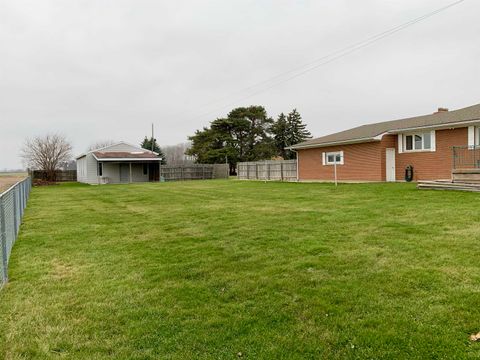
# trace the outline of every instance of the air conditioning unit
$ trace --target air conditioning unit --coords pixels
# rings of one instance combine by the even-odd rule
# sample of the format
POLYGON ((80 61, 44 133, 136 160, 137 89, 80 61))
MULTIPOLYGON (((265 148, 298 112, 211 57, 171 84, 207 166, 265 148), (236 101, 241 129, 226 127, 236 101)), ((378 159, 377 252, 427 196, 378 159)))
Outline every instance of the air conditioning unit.
POLYGON ((109 178, 107 177, 102 176, 101 178, 100 176, 100 184, 108 184, 109 182, 109 178))

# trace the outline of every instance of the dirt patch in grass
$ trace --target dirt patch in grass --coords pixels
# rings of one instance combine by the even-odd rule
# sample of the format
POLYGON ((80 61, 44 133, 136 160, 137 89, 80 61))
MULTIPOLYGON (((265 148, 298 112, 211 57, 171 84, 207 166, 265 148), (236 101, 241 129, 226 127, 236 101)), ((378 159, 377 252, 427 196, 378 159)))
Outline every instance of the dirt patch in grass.
POLYGON ((0 176, 0 193, 4 192, 5 191, 13 185, 19 181, 25 178, 24 176, 12 176, 7 175, 3 176, 0 176))

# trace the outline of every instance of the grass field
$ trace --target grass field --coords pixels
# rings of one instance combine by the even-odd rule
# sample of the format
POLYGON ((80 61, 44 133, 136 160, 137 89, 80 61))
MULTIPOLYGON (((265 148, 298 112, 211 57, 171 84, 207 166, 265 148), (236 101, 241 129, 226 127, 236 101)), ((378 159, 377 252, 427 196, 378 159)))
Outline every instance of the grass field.
POLYGON ((10 263, 10 282, 0 293, 0 351, 5 359, 316 359, 472 359, 480 357, 480 344, 470 342, 467 336, 480 330, 480 195, 473 193, 418 191, 413 184, 359 184, 341 185, 335 190, 331 184, 270 183, 230 181, 200 181, 154 184, 89 186, 71 184, 34 189, 10 263))

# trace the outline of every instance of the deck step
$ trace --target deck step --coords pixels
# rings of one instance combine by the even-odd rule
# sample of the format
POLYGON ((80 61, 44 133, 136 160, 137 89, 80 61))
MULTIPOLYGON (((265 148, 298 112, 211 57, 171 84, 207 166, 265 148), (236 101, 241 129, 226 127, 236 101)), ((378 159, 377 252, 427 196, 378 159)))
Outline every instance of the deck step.
POLYGON ((436 181, 420 181, 416 184, 418 189, 442 190, 454 190, 461 191, 480 192, 480 184, 469 183, 455 182, 448 181, 442 180, 436 181))
POLYGON ((480 184, 480 169, 475 168, 473 169, 456 169, 452 170, 452 178, 454 182, 467 183, 473 183, 480 184))

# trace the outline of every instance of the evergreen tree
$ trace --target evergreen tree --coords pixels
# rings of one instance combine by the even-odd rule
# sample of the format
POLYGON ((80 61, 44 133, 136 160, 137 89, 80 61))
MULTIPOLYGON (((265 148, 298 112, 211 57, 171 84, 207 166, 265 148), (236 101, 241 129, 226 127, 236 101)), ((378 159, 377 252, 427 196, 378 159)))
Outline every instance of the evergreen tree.
POLYGON ((306 124, 303 123, 301 116, 295 108, 286 116, 282 112, 279 116, 277 120, 272 127, 273 137, 277 155, 285 159, 295 159, 296 155, 294 151, 286 150, 285 148, 302 142, 312 137, 311 134, 306 128, 306 124))
POLYGON ((157 142, 157 140, 152 138, 153 137, 148 138, 146 135, 145 137, 141 144, 139 145, 144 149, 145 149, 156 152, 162 160, 161 159, 161 164, 164 165, 166 164, 165 156, 157 142), (153 151, 152 149, 152 142, 153 144, 153 151))
POLYGON ((270 159, 275 153, 274 145, 270 136, 272 126, 274 122, 273 119, 269 118, 265 109, 263 106, 251 106, 247 107, 242 107, 232 110, 228 115, 228 119, 238 123, 245 132, 245 136, 240 139, 240 161, 251 161, 270 159))
POLYGON ((224 118, 217 119, 211 122, 210 127, 199 130, 192 136, 188 138, 192 142, 192 146, 186 154, 195 156, 198 163, 223 163, 227 160, 230 165, 230 174, 235 174, 236 162, 261 160, 270 159, 275 153, 275 145, 270 135, 273 120, 267 116, 265 108, 261 106, 252 106, 248 107, 242 107, 234 109, 224 118))
POLYGON ((277 155, 283 157, 281 158, 287 159, 287 150, 284 148, 288 146, 288 125, 285 114, 281 113, 278 117, 277 121, 276 121, 272 127, 272 132, 276 150, 277 151, 277 155))
POLYGON ((288 131, 288 142, 289 146, 299 143, 311 138, 311 134, 306 128, 306 124, 303 123, 301 116, 295 108, 287 115, 288 131))

